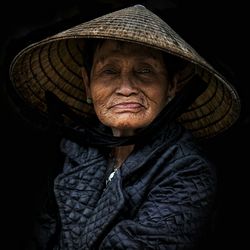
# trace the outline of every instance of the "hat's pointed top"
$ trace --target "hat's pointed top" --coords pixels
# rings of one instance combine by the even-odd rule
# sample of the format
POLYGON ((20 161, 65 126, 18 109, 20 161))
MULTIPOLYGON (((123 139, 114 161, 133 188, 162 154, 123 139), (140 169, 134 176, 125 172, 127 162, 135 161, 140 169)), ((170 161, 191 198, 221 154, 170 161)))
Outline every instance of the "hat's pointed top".
POLYGON ((137 4, 135 5, 134 6, 134 7, 139 8, 145 8, 143 9, 147 8, 143 5, 141 4, 137 4))

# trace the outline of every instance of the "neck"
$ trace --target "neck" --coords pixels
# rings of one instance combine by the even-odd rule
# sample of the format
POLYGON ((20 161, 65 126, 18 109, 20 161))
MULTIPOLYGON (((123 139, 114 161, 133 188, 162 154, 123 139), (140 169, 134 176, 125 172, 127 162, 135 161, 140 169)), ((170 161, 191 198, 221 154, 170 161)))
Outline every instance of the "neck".
POLYGON ((135 134, 135 133, 134 129, 122 129, 112 128, 113 135, 118 137, 127 136, 131 136, 135 134))
MULTIPOLYGON (((133 151, 134 145, 129 145, 125 146, 120 146, 113 149, 112 156, 114 160, 114 168, 119 168, 122 164, 127 158, 132 151, 133 151)), ((113 134, 113 135, 118 137, 125 136, 130 136, 134 135, 134 130, 130 129, 120 129, 112 128, 113 134)))
POLYGON ((114 148, 113 152, 113 156, 115 160, 115 164, 114 168, 119 168, 122 164, 127 158, 132 151, 133 151, 134 145, 129 145, 125 146, 122 146, 114 148))

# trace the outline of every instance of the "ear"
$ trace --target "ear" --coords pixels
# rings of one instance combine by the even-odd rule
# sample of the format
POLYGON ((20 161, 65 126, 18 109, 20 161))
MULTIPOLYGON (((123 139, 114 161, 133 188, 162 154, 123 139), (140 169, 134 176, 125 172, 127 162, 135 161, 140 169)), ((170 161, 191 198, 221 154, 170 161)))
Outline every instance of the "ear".
POLYGON ((173 84, 177 85, 176 86, 175 89, 176 93, 181 91, 182 89, 190 80, 196 73, 196 66, 191 63, 188 63, 184 68, 176 73, 173 78, 173 84))
POLYGON ((85 68, 86 67, 81 67, 81 73, 84 86, 86 93, 86 98, 91 98, 90 83, 88 74, 85 68))
POLYGON ((169 85, 168 92, 168 97, 170 97, 170 99, 174 98, 174 95, 175 97, 177 91, 177 87, 178 77, 175 75, 169 85))

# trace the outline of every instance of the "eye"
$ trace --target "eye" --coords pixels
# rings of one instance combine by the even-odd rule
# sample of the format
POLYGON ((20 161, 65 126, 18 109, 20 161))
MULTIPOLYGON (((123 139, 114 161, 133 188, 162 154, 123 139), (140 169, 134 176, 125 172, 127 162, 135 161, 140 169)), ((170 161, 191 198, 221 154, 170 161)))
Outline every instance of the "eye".
POLYGON ((103 73, 106 74, 116 74, 117 73, 116 70, 112 69, 107 69, 103 70, 103 73))
POLYGON ((147 67, 142 67, 144 68, 139 68, 134 71, 138 74, 148 74, 152 73, 152 70, 151 69, 147 67))
POLYGON ((144 68, 136 70, 137 73, 146 74, 151 72, 152 71, 148 68, 144 68))
POLYGON ((113 75, 118 73, 118 70, 114 67, 104 67, 102 70, 102 74, 109 75, 113 75))
POLYGON ((143 67, 139 67, 135 69, 135 73, 139 75, 146 76, 152 75, 154 71, 153 70, 151 67, 146 66, 146 68, 144 65, 143 67))

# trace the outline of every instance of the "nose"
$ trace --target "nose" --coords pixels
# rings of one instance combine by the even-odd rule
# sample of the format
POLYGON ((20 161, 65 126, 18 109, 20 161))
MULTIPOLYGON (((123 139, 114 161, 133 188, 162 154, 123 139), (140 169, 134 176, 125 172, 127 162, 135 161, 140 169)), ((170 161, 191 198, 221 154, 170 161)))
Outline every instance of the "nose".
POLYGON ((128 96, 139 93, 138 92, 138 89, 134 80, 131 74, 127 73, 123 74, 121 74, 118 87, 117 86, 116 93, 124 96, 128 96))

